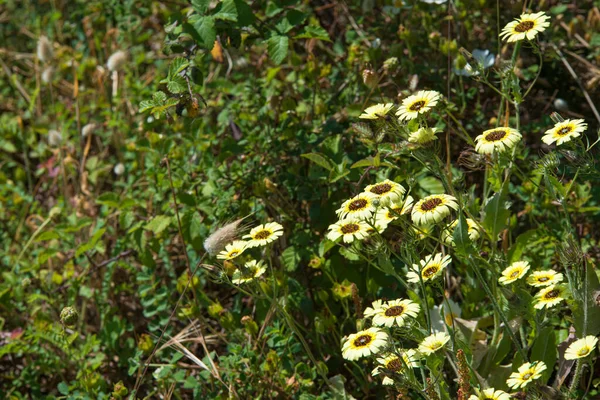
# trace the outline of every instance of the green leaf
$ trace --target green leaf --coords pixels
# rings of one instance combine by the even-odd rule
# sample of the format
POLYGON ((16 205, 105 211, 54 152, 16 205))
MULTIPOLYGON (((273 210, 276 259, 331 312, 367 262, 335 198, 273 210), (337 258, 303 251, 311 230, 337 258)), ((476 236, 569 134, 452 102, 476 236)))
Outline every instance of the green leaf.
POLYGON ((238 25, 242 27, 252 25, 256 18, 250 6, 243 0, 234 0, 237 12, 237 19, 238 25))
POLYGON ((484 228, 490 233, 493 240, 497 240, 498 234, 506 227, 508 218, 510 214, 506 205, 506 190, 504 186, 500 192, 495 193, 493 197, 488 201, 484 208, 485 216, 483 222, 484 228))
POLYGON ((288 52, 289 40, 287 36, 276 35, 267 40, 267 45, 269 57, 277 64, 281 64, 286 57, 288 52))
POLYGON ((285 268, 285 270, 290 272, 296 270, 300 261, 300 256, 296 250, 294 246, 290 246, 285 249, 281 255, 281 260, 282 264, 285 268))
POLYGON ((333 170, 335 166, 335 163, 326 156, 324 154, 318 153, 305 153, 307 154, 303 154, 300 156, 306 158, 329 171, 333 170))
POLYGON ((523 253, 527 249, 527 244, 531 243, 533 238, 539 233, 536 229, 531 229, 518 236, 513 245, 510 249, 507 257, 509 264, 520 260, 523 253))
POLYGON ((57 390, 63 395, 68 395, 69 393, 69 389, 68 384, 63 381, 64 382, 60 382, 57 386, 57 390))
POLYGON ((154 105, 160 105, 164 103, 167 99, 167 95, 163 92, 162 91, 158 91, 153 94, 153 99, 154 105))
POLYGON ((155 234, 159 234, 163 231, 171 224, 172 218, 168 216, 162 215, 158 215, 153 218, 143 229, 151 231, 155 234))
POLYGON ((234 0, 224 0, 221 4, 221 8, 214 16, 215 19, 236 22, 238 17, 236 5, 234 0))
POLYGON ((351 251, 344 247, 339 247, 339 253, 345 258, 351 261, 356 261, 360 259, 360 257, 355 253, 351 251))
POLYGON ((546 327, 539 332, 532 347, 531 354, 531 361, 543 361, 548 367, 542 374, 541 383, 545 384, 548 380, 553 372, 553 368, 549 367, 554 365, 557 359, 557 351, 556 334, 553 327, 546 327))
POLYGON ((208 9, 210 4, 210 0, 192 0, 191 2, 193 10, 200 14, 204 14, 208 9))
POLYGON ((459 215, 458 222, 453 232, 453 239, 456 249, 460 251, 465 251, 472 243, 470 238, 468 234, 468 225, 464 216, 461 212, 459 215))
POLYGON ((444 187, 442 183, 439 179, 432 177, 428 176, 419 180, 418 183, 421 188, 427 192, 431 194, 437 194, 444 193, 444 187))
POLYGON ((379 153, 374 157, 370 156, 364 159, 358 161, 353 164, 350 168, 352 169, 362 167, 368 167, 370 166, 377 167, 381 165, 379 153))
POLYGON ((208 50, 212 50, 216 39, 216 32, 214 20, 211 16, 205 16, 199 18, 193 25, 198 34, 201 38, 203 42, 204 47, 208 50))
POLYGON ((304 32, 294 37, 296 39, 308 39, 313 38, 321 40, 330 42, 331 41, 328 34, 326 30, 320 26, 314 26, 310 25, 305 27, 304 32))
POLYGON ((182 76, 176 75, 169 80, 167 84, 167 88, 171 93, 176 94, 184 92, 188 90, 186 81, 182 76))
POLYGON ((75 253, 75 257, 78 257, 84 253, 93 249, 96 245, 105 232, 107 228, 101 228, 94 233, 88 242, 83 244, 78 247, 75 253))
POLYGON ((153 101, 151 100, 144 100, 140 102, 139 107, 140 107, 139 110, 140 113, 145 112, 152 109, 155 105, 153 101))
POLYGON ((174 77, 176 76, 190 65, 190 62, 186 59, 182 57, 178 57, 173 60, 169 66, 169 71, 168 73, 169 77, 174 77))

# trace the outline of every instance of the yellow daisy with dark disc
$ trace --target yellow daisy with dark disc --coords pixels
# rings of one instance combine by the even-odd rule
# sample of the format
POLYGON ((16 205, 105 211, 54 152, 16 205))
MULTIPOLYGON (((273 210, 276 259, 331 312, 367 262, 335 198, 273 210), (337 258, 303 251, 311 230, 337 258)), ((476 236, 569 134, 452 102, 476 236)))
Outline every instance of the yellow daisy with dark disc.
POLYGON ((509 42, 514 42, 526 39, 531 40, 541 32, 542 32, 551 24, 547 21, 551 18, 543 12, 536 13, 527 13, 523 14, 517 19, 509 23, 505 26, 499 36, 509 42))
POLYGON ((570 141, 574 138, 578 137, 587 129, 587 125, 583 119, 576 119, 572 120, 568 119, 558 123, 551 129, 546 131, 544 136, 542 137, 542 141, 548 145, 554 143, 558 146, 562 144, 570 141))
POLYGON ((379 353, 388 343, 388 334, 380 329, 372 327, 348 336, 342 347, 342 357, 351 361, 373 354, 379 353))
POLYGON ((495 152, 501 153, 510 149, 511 149, 521 140, 522 136, 516 129, 505 127, 497 127, 499 128, 490 129, 485 131, 475 138, 476 144, 475 150, 481 154, 492 154, 495 152))

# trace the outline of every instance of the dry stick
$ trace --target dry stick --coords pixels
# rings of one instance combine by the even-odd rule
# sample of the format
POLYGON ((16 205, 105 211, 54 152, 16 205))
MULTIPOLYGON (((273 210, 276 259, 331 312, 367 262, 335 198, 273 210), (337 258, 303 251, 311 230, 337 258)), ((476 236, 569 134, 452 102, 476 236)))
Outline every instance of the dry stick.
POLYGON ((573 69, 562 53, 555 44, 551 44, 551 45, 569 72, 580 88, 587 102, 595 116, 599 123, 600 121, 600 115, 587 91, 574 70, 573 69))

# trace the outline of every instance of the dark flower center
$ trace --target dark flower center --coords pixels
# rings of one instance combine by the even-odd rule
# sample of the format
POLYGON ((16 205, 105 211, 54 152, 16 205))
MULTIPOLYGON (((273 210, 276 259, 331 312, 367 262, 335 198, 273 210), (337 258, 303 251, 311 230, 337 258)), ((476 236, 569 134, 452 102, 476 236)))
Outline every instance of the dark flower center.
POLYGON ((552 299, 558 297, 560 295, 560 291, 555 289, 547 293, 544 297, 546 299, 552 299))
POLYGON ((532 374, 528 372, 529 373, 524 374, 522 377, 523 380, 527 380, 534 374, 532 374))
POLYGON ((385 183, 383 184, 381 184, 373 186, 370 190, 370 192, 380 195, 390 192, 390 191, 392 188, 393 187, 389 184, 385 183))
POLYGON ((400 306, 393 306, 386 309, 386 310, 384 314, 389 317, 402 315, 402 314, 404 311, 404 307, 400 306))
POLYGON ((434 275, 438 272, 439 269, 438 266, 431 266, 426 268, 425 268, 422 273, 423 277, 428 278, 434 275))
POLYGON ((254 239, 260 239, 258 240, 266 239, 271 236, 272 233, 269 231, 267 230, 263 230, 258 232, 254 235, 254 239))
POLYGON ((541 282, 545 282, 549 280, 549 278, 547 277, 542 277, 538 278, 538 281, 541 282))
POLYGON ((570 126, 566 126, 557 131, 557 135, 562 136, 564 136, 568 134, 572 131, 572 128, 570 126))
POLYGON ((430 211, 434 209, 443 202, 441 199, 436 197, 425 201, 421 204, 421 209, 424 211, 430 211))
POLYGON ((497 141, 503 139, 507 134, 507 132, 503 130, 497 130, 489 133, 485 136, 485 139, 488 141, 497 141))
POLYGON ((363 209, 367 206, 368 202, 367 200, 363 199, 358 199, 353 201, 349 204, 348 209, 351 211, 355 211, 363 209))
POLYGON ((514 278, 518 276, 520 272, 518 269, 516 272, 515 270, 512 274, 511 272, 510 278, 514 278))
POLYGON ((367 345, 372 341, 372 337, 369 335, 362 335, 360 336, 354 340, 353 344, 358 347, 366 346, 367 345))
POLYGON ((350 223, 352 224, 347 224, 342 226, 341 229, 342 233, 345 234, 350 234, 359 231, 360 228, 358 224, 356 224, 350 223))
POLYGON ((394 372, 398 371, 402 369, 403 365, 400 359, 398 358, 397 358, 390 361, 386 364, 386 368, 394 372))
POLYGON ((232 257, 234 257, 238 255, 240 253, 237 251, 234 251, 230 252, 229 256, 232 257))
POLYGON ((535 25, 533 21, 522 21, 516 26, 515 26, 514 30, 519 33, 527 32, 527 31, 531 30, 534 26, 535 25))
POLYGON ((410 111, 417 112, 423 107, 425 106, 426 102, 422 100, 421 100, 412 104, 409 108, 410 111))

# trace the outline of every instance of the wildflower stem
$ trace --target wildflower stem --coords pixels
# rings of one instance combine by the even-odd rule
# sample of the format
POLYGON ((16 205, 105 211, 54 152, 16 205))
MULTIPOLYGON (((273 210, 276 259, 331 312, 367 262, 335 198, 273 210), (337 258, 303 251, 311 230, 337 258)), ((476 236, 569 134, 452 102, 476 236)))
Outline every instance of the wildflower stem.
POLYGON ((578 388, 581 376, 583 364, 580 358, 576 362, 576 368, 571 383, 569 387, 570 396, 568 397, 572 398, 574 396, 571 396, 572 392, 578 388))
POLYGON ((525 362, 527 359, 527 355, 510 327, 509 322, 496 300, 485 280, 478 269, 476 265, 473 264, 471 255, 469 255, 469 261, 473 270, 481 284, 484 290, 490 299, 494 308, 498 314, 505 326, 506 330, 521 356, 525 362))

